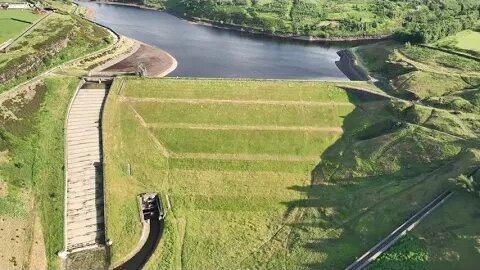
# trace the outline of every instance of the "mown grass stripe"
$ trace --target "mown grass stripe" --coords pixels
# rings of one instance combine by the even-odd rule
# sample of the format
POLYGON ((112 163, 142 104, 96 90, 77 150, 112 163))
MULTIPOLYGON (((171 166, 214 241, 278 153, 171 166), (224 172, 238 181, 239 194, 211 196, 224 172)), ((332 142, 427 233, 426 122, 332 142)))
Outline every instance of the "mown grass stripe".
POLYGON ((298 106, 296 105, 308 106, 354 106, 354 104, 347 102, 329 102, 307 101, 288 101, 266 100, 244 100, 222 99, 190 99, 184 98, 180 99, 176 98, 135 98, 129 97, 122 100, 134 103, 176 103, 199 104, 251 104, 274 105, 287 105, 298 106))
POLYGON ((148 123, 147 126, 154 128, 167 128, 186 129, 209 130, 236 130, 259 131, 298 131, 302 132, 307 131, 314 132, 337 133, 343 133, 343 129, 340 127, 323 127, 301 126, 261 126, 239 125, 226 125, 204 124, 180 123, 148 123))

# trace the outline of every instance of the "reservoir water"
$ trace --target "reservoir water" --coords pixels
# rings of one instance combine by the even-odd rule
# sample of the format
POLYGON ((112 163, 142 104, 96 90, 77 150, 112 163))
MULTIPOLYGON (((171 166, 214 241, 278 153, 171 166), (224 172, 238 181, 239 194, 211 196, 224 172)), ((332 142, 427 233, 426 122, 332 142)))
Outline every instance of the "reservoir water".
POLYGON ((126 6, 94 3, 90 2, 82 2, 80 4, 93 8, 96 14, 96 22, 111 28, 119 33, 165 50, 175 57, 178 62, 178 68, 169 76, 202 77, 247 78, 265 78, 347 80, 343 73, 338 69, 335 63, 339 58, 336 52, 345 47, 345 44, 321 44, 287 40, 224 30, 192 23, 161 11, 149 10, 126 6))

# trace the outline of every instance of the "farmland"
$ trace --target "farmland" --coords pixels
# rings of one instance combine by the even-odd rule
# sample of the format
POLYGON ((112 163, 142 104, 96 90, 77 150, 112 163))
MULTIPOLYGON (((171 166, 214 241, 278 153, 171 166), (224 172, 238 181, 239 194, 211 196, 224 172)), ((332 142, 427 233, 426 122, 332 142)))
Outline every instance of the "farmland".
POLYGON ((16 37, 29 27, 33 23, 37 20, 41 18, 43 15, 34 14, 30 11, 22 10, 0 10, 0 27, 2 30, 0 33, 0 44, 8 40, 16 37))
MULTIPOLYGON (((438 181, 432 172, 455 175, 461 168, 448 172, 440 167, 450 163, 461 153, 462 145, 449 136, 433 130, 407 125, 395 126, 396 113, 388 108, 393 105, 388 101, 364 100, 340 88, 333 82, 258 81, 232 80, 150 79, 122 78, 116 80, 108 98, 104 123, 106 196, 108 237, 113 240, 112 263, 117 264, 133 249, 141 234, 135 198, 136 194, 147 191, 158 191, 162 196, 169 195, 173 207, 167 213, 165 233, 147 268, 276 268, 283 267, 301 269, 312 268, 337 269, 345 266, 396 226, 406 217, 451 184, 447 181, 438 181), (127 174, 127 163, 132 165, 132 175, 127 174), (403 149, 399 158, 396 149, 403 149), (387 142, 397 147, 388 147, 387 142)), ((366 83, 348 83, 350 87, 372 88, 366 83)), ((398 110, 405 109, 406 104, 397 104, 398 110)))

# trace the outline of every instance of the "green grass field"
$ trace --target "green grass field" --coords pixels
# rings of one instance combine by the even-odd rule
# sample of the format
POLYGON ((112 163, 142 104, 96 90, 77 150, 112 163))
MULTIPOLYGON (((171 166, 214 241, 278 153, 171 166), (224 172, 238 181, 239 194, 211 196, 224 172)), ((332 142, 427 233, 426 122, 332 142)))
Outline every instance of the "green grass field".
POLYGON ((0 10, 0 44, 10 39, 14 39, 16 37, 29 27, 33 23, 37 20, 40 19, 43 15, 34 14, 30 11, 26 10, 0 10))
POLYGON ((157 252, 149 267, 176 267, 180 264, 188 268, 232 267, 240 266, 239 260, 247 255, 257 246, 283 228, 289 211, 286 202, 300 200, 304 196, 291 188, 297 186, 308 186, 310 170, 317 164, 321 153, 341 135, 341 119, 355 108, 345 92, 329 83, 292 82, 284 83, 277 81, 253 82, 245 81, 150 80, 129 80, 119 96, 112 95, 108 100, 109 111, 105 119, 107 142, 107 159, 112 166, 106 166, 108 225, 109 237, 113 239, 132 239, 113 245, 113 262, 117 262, 132 249, 140 232, 140 224, 136 216, 135 194, 147 189, 159 191, 163 195, 168 193, 174 206, 171 217, 167 223, 168 237, 161 245, 170 245, 157 252), (135 172, 134 177, 127 177, 119 166, 131 162, 135 172), (133 184, 128 192, 117 192, 124 180, 133 184), (162 151, 154 150, 158 143, 169 150, 171 157, 162 156, 162 151), (128 143, 116 151, 112 149, 119 139, 128 143), (142 126, 135 116, 137 111, 147 126, 142 126), (226 91, 226 84, 234 86, 235 91, 226 91), (208 216, 208 226, 203 226, 202 220, 208 216), (130 153, 123 152, 132 146, 136 150, 130 153), (318 127, 333 128, 334 131, 318 129, 318 127), (111 125, 119 119, 121 126, 111 125), (180 247, 186 255, 181 257, 180 247), (148 134, 153 135, 155 139, 149 139, 148 134), (154 174, 157 180, 149 180, 154 174), (118 98, 127 98, 124 103, 118 98), (144 153, 153 150, 150 156, 144 153), (118 227, 118 222, 126 224, 118 227))
POLYGON ((465 30, 460 32, 455 35, 447 37, 436 42, 435 45, 442 47, 450 48, 454 49, 458 49, 462 51, 472 52, 480 54, 480 32, 472 30, 465 30))
MULTIPOLYGON (((329 82, 164 79, 145 79, 123 78, 115 81, 107 101, 104 125, 105 170, 108 237, 113 240, 112 263, 117 265, 135 246, 142 232, 135 197, 140 192, 155 191, 170 197, 172 209, 168 210, 164 235, 146 269, 186 268, 190 269, 237 268, 339 269, 345 267, 399 224, 449 185, 445 177, 456 174, 462 167, 448 171, 440 169, 442 165, 450 164, 463 148, 448 136, 438 131, 405 126, 394 128, 389 132, 385 123, 396 118, 386 101, 364 101, 329 82), (127 176, 127 163, 132 165, 133 175, 127 176), (444 175, 441 182, 436 176, 444 175)), ((352 83, 353 86, 369 88, 367 83, 352 83)))

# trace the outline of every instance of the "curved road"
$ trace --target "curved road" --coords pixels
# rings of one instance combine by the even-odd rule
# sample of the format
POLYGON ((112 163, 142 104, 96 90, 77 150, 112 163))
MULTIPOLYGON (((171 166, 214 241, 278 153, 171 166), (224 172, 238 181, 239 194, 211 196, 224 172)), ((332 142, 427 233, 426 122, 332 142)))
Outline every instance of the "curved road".
POLYGON ((131 258, 127 262, 117 267, 113 270, 124 270, 141 269, 145 264, 153 253, 163 233, 164 227, 164 220, 150 219, 150 232, 146 241, 142 248, 131 258))

